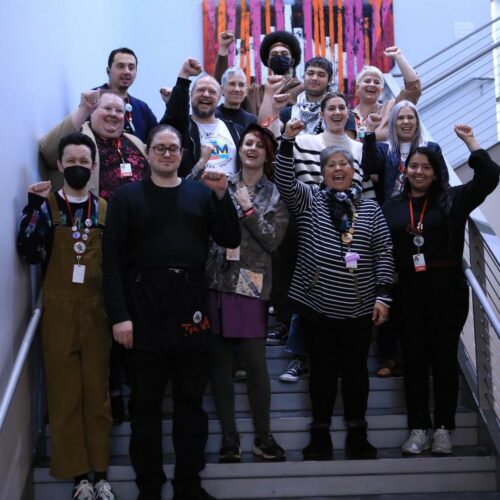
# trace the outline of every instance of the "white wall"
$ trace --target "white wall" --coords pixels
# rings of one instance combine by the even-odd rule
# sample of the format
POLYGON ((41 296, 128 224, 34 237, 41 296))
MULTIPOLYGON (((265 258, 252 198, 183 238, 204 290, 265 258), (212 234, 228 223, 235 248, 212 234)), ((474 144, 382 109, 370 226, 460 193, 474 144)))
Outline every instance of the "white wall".
MULTIPOLYGON (((190 55, 202 59, 202 25, 201 0, 89 0, 82 2, 47 0, 0 0, 0 44, 2 48, 0 86, 0 152, 0 186, 4 187, 0 201, 1 224, 0 251, 0 394, 2 394, 29 315, 31 292, 27 267, 20 262, 15 252, 16 219, 25 202, 27 185, 38 179, 37 158, 37 142, 42 135, 78 104, 80 92, 106 81, 105 69, 108 52, 119 46, 129 46, 135 50, 139 59, 139 73, 132 93, 148 102, 159 118, 164 111, 158 92, 160 85, 173 85, 181 62, 190 55)), ((396 43, 403 47, 410 61, 417 62, 454 40, 454 22, 472 20, 477 27, 484 22, 489 8, 489 0, 428 1, 394 0, 396 43)), ((0 439, 0 500, 18 500, 29 470, 34 439, 30 431, 32 419, 32 393, 30 377, 25 376, 0 439)))
MULTIPOLYGON (((133 93, 147 101, 160 117, 164 107, 157 91, 161 85, 173 84, 184 57, 191 56, 202 57, 201 17, 201 0, 168 1, 92 0, 81 2, 22 0, 1 0, 0 5, 0 44, 2 48, 0 86, 0 152, 0 184, 3 188, 0 200, 1 225, 0 252, 0 395, 2 395, 29 316, 31 291, 28 268, 18 258, 15 251, 15 240, 18 215, 26 201, 26 186, 38 179, 37 158, 37 141, 47 130, 78 105, 80 92, 106 81, 105 67, 109 51, 120 46, 129 46, 136 51, 139 59, 139 73, 133 93)), ((0 500, 15 500, 20 497, 31 463, 34 440, 31 430, 33 418, 31 377, 28 372, 23 378, 3 432, 0 436, 0 500)))

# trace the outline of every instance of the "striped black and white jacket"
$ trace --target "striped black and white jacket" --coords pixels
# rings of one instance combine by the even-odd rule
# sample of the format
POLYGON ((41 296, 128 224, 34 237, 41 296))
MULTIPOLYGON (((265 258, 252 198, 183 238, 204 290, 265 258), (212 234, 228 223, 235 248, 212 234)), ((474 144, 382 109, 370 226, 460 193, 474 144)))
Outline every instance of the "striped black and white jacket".
POLYGON ((358 219, 355 225, 354 238, 349 250, 359 254, 358 267, 353 273, 348 270, 344 259, 348 247, 341 241, 341 234, 332 224, 325 190, 314 184, 308 185, 296 179, 294 172, 294 163, 293 154, 294 140, 283 139, 280 146, 276 163, 275 182, 282 197, 295 217, 298 234, 298 256, 289 293, 289 298, 328 319, 336 320, 357 318, 371 314, 376 300, 389 306, 391 302, 390 290, 392 283, 394 266, 391 240, 386 221, 378 204, 374 201, 361 196, 357 204, 358 219))

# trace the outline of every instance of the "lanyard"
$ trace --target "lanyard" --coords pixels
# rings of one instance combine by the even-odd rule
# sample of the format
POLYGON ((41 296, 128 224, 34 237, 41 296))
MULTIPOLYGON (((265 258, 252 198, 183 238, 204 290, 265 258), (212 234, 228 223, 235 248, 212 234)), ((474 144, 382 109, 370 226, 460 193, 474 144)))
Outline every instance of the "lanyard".
MULTIPOLYGON (((71 219, 72 226, 74 227, 76 226, 76 222, 74 218, 72 210, 66 194, 64 190, 62 189, 63 196, 71 219)), ((91 196, 89 191, 88 196, 87 216, 87 220, 90 220, 91 212, 91 196)))
POLYGON ((421 234, 423 230, 423 221, 426 209, 427 209, 428 202, 428 198, 426 197, 420 216, 419 221, 416 227, 415 228, 414 220, 414 216, 413 205, 411 196, 409 196, 410 223, 410 227, 414 234, 421 234))
POLYGON ((135 129, 132 122, 132 107, 130 103, 130 99, 129 96, 127 96, 126 101, 126 109, 125 116, 127 121, 130 125, 131 129, 134 131, 135 129))
POLYGON ((124 157, 121 150, 122 144, 122 138, 121 136, 117 138, 115 144, 116 149, 120 157, 120 159, 122 164, 125 163, 124 157))
POLYGON ((400 163, 399 168, 400 174, 404 174, 405 171, 403 163, 401 159, 400 158, 400 163))

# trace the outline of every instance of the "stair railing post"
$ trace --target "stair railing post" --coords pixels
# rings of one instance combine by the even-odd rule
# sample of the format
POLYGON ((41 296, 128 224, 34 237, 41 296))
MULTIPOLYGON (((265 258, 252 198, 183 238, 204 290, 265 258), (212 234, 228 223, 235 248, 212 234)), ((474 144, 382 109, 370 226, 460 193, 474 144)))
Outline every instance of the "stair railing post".
MULTIPOLYGON (((491 362, 489 327, 489 322, 483 308, 479 302, 475 294, 472 294, 473 310, 473 319, 476 357, 477 382, 478 392, 477 396, 480 408, 483 410, 489 410, 494 407, 491 362)), ((476 225, 469 221, 468 225, 469 229, 470 266, 473 273, 486 295, 486 279, 484 265, 484 249, 482 239, 476 225)))

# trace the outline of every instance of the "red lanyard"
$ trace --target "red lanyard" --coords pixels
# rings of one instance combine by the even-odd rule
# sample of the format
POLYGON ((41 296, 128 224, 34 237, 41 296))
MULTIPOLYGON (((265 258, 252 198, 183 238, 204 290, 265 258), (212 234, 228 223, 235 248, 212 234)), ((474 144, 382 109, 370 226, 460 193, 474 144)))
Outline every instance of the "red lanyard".
POLYGON ((404 174, 405 171, 403 163, 401 159, 400 160, 400 164, 399 169, 401 174, 404 174))
MULTIPOLYGON (((63 195, 71 220, 72 226, 76 226, 75 221, 71 208, 71 207, 66 194, 62 188, 62 190, 63 195)), ((91 196, 89 191, 88 196, 88 197, 87 219, 90 220, 91 216, 91 196)))
POLYGON ((120 157, 121 161, 121 163, 125 163, 123 155, 121 150, 122 142, 122 138, 121 136, 116 139, 116 141, 115 146, 120 157))
POLYGON ((419 234, 422 232, 423 228, 423 221, 425 213, 428 203, 428 198, 426 197, 420 216, 419 221, 417 226, 415 228, 414 221, 414 216, 412 200, 411 196, 409 196, 409 200, 410 220, 411 227, 414 231, 416 230, 419 234))

